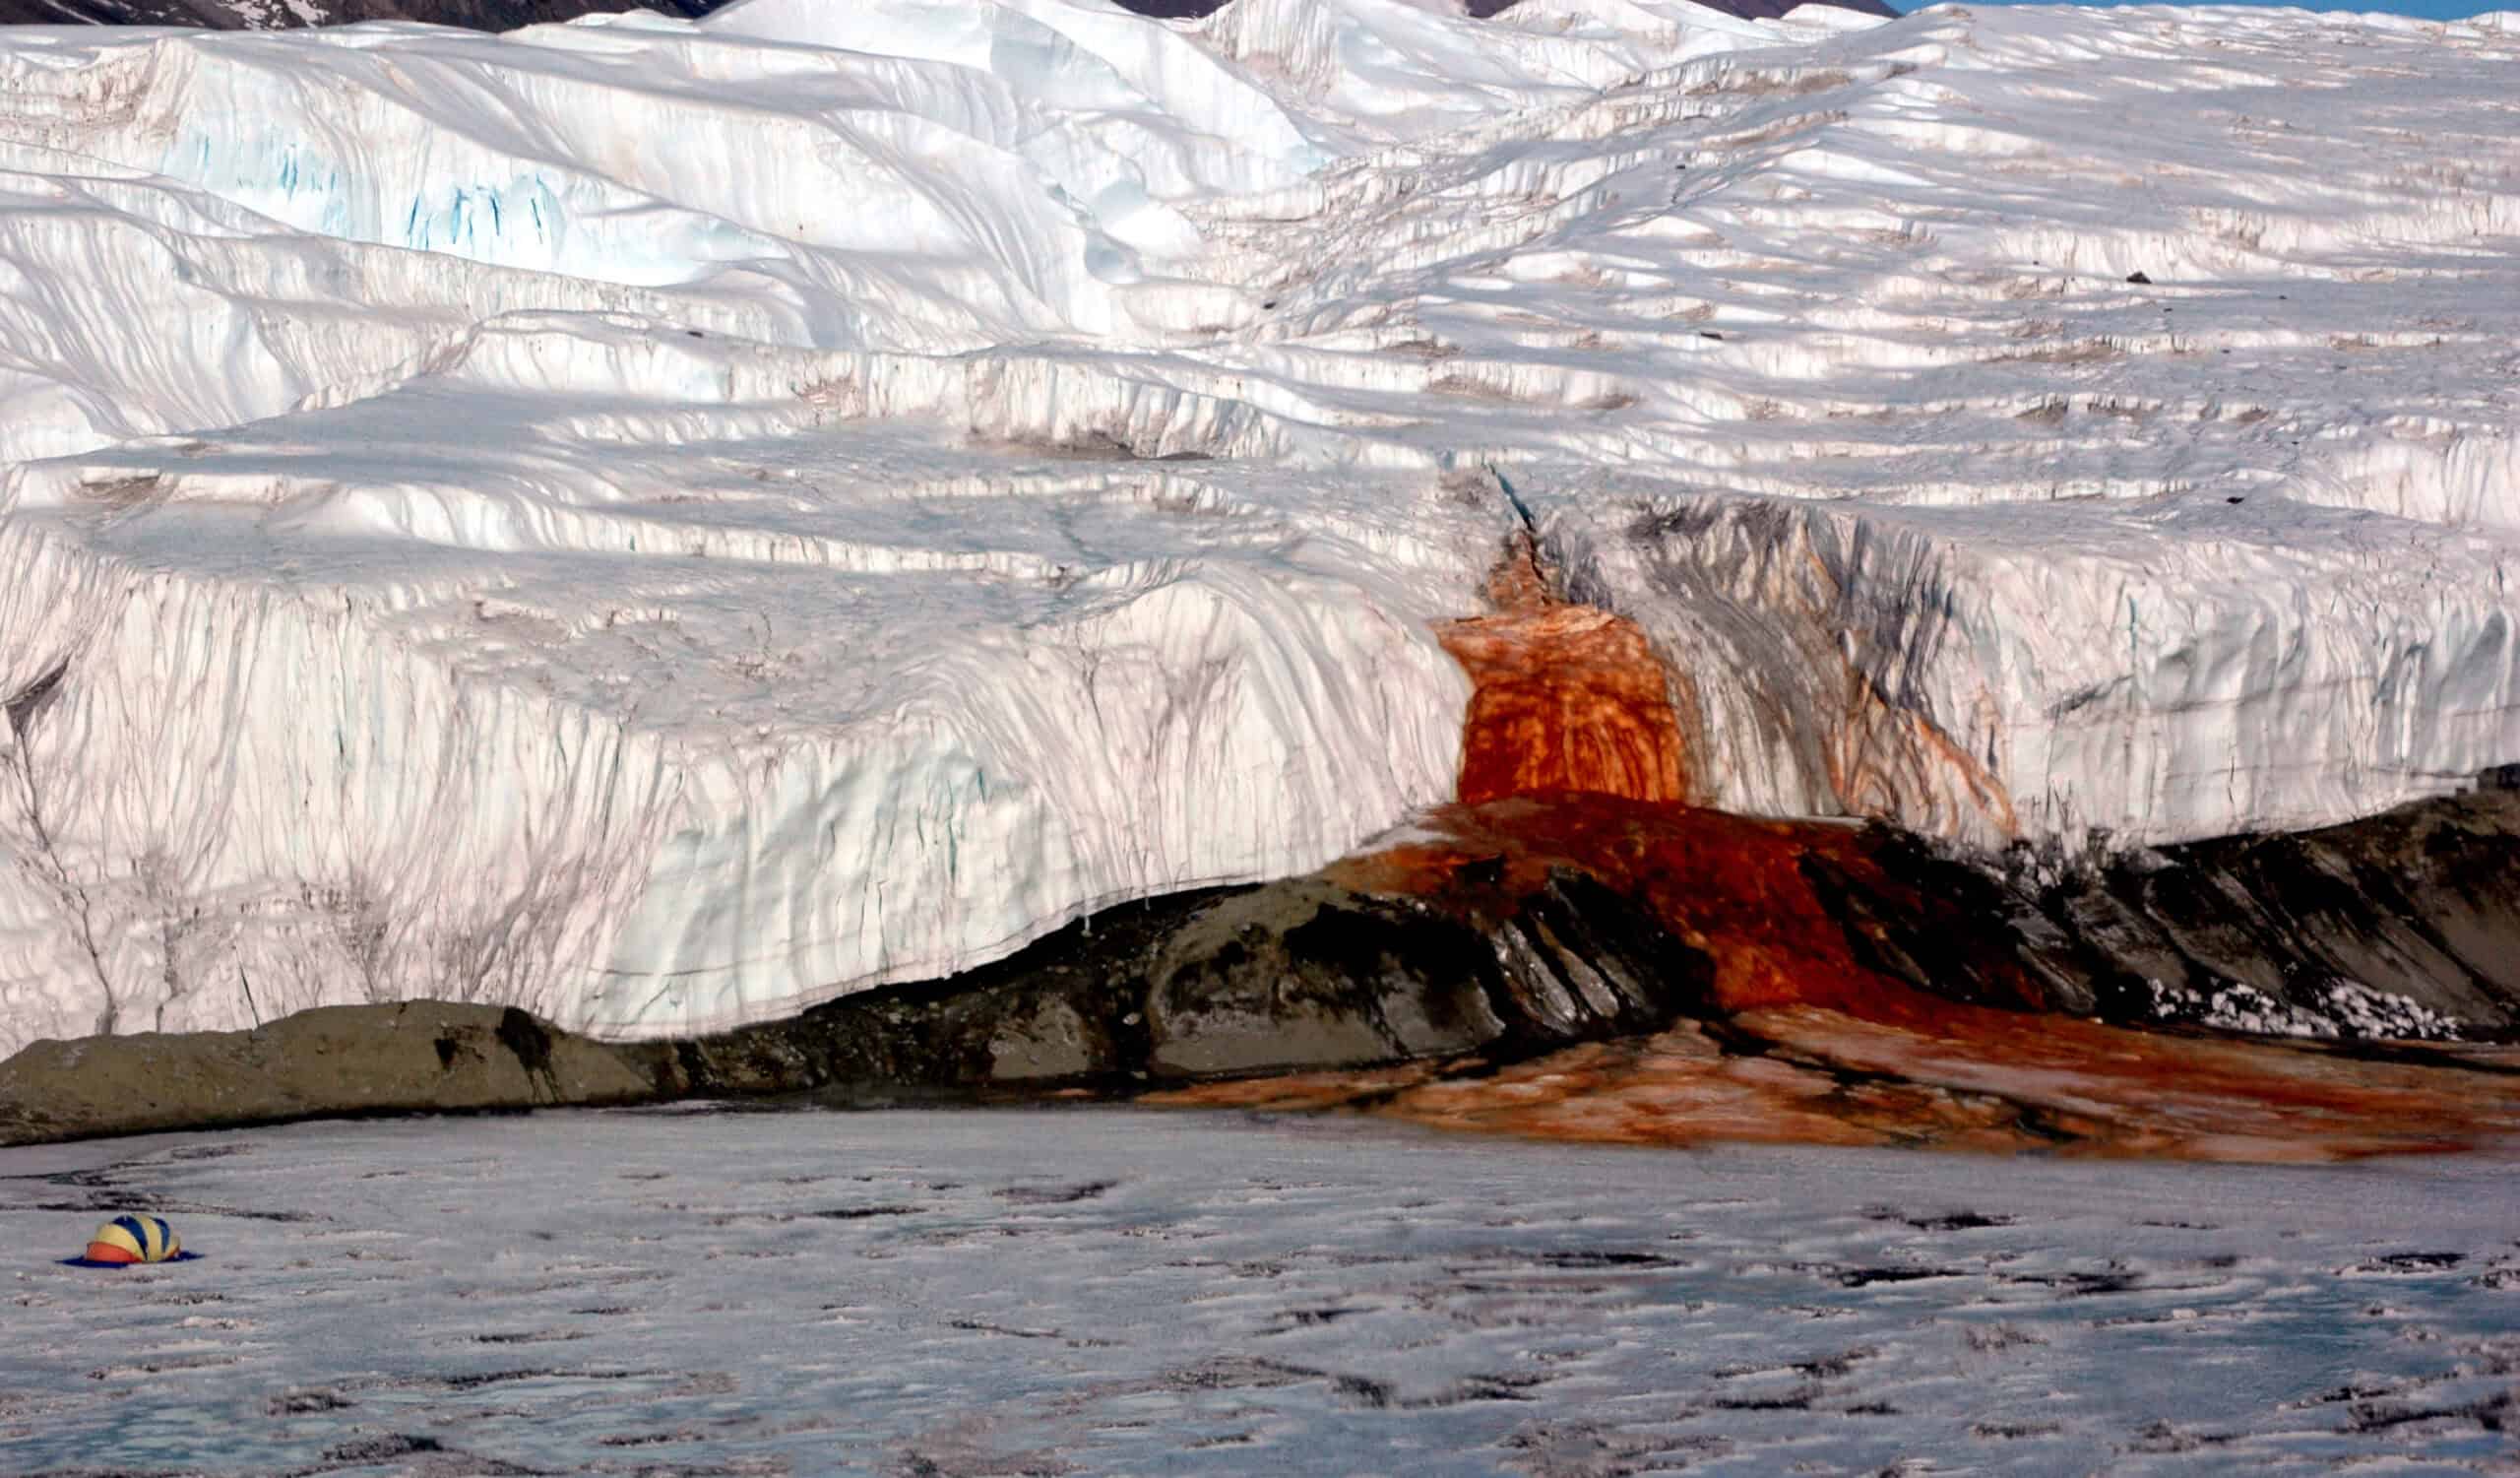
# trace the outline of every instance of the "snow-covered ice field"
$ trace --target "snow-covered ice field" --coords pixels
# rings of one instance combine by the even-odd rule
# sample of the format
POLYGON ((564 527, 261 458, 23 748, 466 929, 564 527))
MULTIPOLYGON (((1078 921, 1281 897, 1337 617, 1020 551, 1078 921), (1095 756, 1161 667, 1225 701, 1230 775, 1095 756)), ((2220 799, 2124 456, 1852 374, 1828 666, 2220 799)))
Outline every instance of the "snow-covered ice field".
POLYGON ((2520 1357, 2520 1191, 2503 1160, 2395 1161, 2314 1172, 1814 1151, 1631 1152, 1414 1135, 1345 1120, 1260 1121, 1086 1107, 1062 1111, 880 1113, 546 1112, 530 1118, 304 1125, 1 1152, 0 1468, 13 1473, 1410 1474, 2310 1472, 2510 1472, 2520 1357), (57 1266, 109 1207, 166 1214, 202 1260, 115 1273, 57 1266))

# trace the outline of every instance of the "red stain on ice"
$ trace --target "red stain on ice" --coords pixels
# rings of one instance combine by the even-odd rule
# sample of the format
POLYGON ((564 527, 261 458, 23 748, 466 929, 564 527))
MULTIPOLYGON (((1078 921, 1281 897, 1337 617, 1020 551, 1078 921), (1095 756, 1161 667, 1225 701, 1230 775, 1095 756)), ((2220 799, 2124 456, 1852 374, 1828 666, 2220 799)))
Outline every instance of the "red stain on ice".
POLYGON ((1490 580, 1492 614, 1452 622, 1440 632, 1444 645, 1473 677, 1474 693, 1465 725, 1464 755, 1457 791, 1462 803, 1475 803, 1518 795, 1564 792, 1612 796, 1645 803, 1687 800, 1687 777, 1681 733, 1669 700, 1669 674, 1635 623, 1597 609, 1554 600, 1526 546, 1509 557, 1490 580))
POLYGON ((1334 881, 1367 892, 1419 896, 1440 907, 1504 907, 1541 888, 1552 868, 1583 870, 1648 906, 1682 944, 1714 965, 1708 1016, 1640 1040, 1581 1046, 1509 1066, 1425 1064, 1214 1084, 1162 1096, 1182 1103, 1327 1107, 1350 1103, 1433 1125, 1575 1139, 1670 1144, 1733 1139, 2277 1161, 2448 1149, 2520 1130, 2520 1052, 2469 1048, 2425 1061, 2387 1060, 2318 1046, 2137 1031, 2060 1014, 2007 953, 1971 944, 1985 930, 1954 901, 1921 892, 1883 864, 1882 832, 1864 825, 1758 819, 1688 806, 1685 755, 1666 670, 1632 622, 1551 599, 1527 548, 1501 566, 1490 591, 1498 613, 1451 624, 1442 638, 1474 678, 1458 803, 1427 819, 1441 837, 1349 860, 1329 869, 1334 881), (1859 883, 1880 912, 1925 929, 1969 979, 1976 1005, 1932 994, 1866 964, 1852 924, 1820 896, 1813 871, 1859 883))

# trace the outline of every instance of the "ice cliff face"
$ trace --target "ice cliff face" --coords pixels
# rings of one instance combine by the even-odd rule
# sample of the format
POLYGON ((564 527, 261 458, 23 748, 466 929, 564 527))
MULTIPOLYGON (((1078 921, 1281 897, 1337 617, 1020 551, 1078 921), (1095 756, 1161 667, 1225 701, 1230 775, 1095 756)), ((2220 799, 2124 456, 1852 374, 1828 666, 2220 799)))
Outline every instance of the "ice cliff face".
POLYGON ((424 995, 507 1001, 604 1036, 703 1030, 980 961, 1117 899, 1311 868, 1455 791, 1477 631, 1497 551, 1527 530, 1567 595, 1603 608, 1669 672, 1679 735, 1652 734, 1653 771, 1728 807, 1878 814, 1969 842, 2159 840, 2345 818, 2520 758, 2512 665, 2520 461, 2520 27, 2231 12, 1940 11, 1884 27, 1824 10, 1754 24, 1680 5, 1537 0, 1477 24, 1393 0, 1242 0, 1198 23, 1150 22, 1099 4, 744 1, 699 24, 641 15, 487 36, 401 24, 282 35, 0 32, 0 1053, 39 1035, 246 1025, 308 1004, 424 995))

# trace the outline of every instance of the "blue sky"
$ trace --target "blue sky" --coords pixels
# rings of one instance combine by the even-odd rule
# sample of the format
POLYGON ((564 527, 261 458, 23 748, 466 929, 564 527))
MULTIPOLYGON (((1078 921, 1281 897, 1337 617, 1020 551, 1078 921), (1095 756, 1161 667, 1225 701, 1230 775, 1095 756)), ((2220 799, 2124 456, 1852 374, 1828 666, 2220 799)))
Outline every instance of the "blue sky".
MULTIPOLYGON (((2436 20, 2461 18, 2496 10, 2520 9, 2520 0, 2284 0, 2298 8, 2322 11, 2379 11, 2436 20)), ((1904 13, 1922 8, 1929 0, 1889 0, 1894 8, 1904 13)), ((1968 3, 2012 4, 2015 0, 1968 0, 1968 3)), ((2078 3, 2113 4, 2118 0, 2074 0, 2078 3)), ((2259 3, 2259 0, 2216 0, 2216 3, 2259 3)))

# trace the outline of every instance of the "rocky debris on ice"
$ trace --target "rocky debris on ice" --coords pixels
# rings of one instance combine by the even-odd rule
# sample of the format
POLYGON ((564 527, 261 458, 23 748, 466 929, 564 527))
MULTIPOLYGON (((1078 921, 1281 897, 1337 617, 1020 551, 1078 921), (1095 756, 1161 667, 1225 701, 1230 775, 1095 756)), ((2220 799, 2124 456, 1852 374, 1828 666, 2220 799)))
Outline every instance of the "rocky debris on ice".
POLYGON ((1537 0, 1481 22, 1389 0, 1241 0, 1198 22, 1159 23, 1094 3, 749 0, 697 23, 642 13, 488 35, 400 24, 257 35, 54 28, 0 34, 0 1048, 100 1030, 233 1028, 318 1004, 459 996, 613 1039, 700 1034, 978 964, 1128 898, 1304 873, 1452 794, 1468 684, 1435 627, 1474 613, 1499 538, 1529 526, 1577 598, 1634 622, 1672 674, 1694 800, 1740 809, 1875 816, 1988 853, 2016 841, 2151 845, 2365 815, 2516 759, 2514 337, 2520 199, 2508 91, 2520 27, 2288 13, 1940 9, 1886 25, 1806 5, 1780 22, 1622 0, 1537 0))

